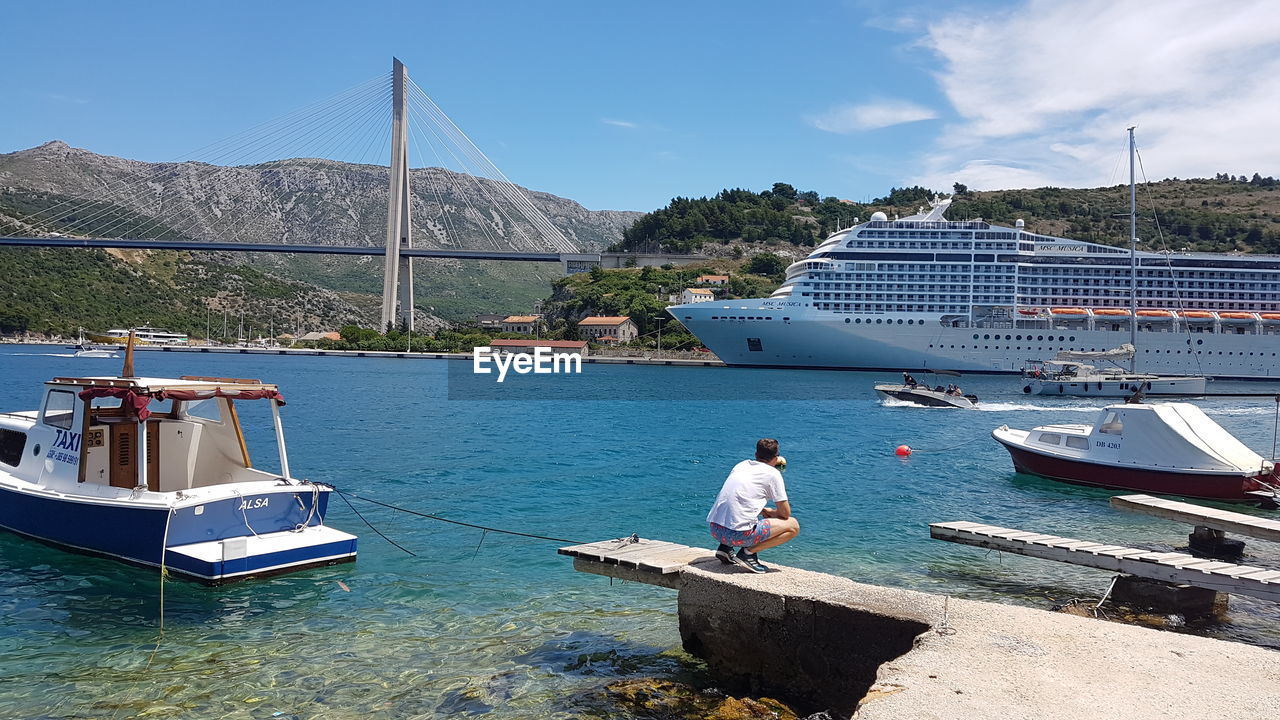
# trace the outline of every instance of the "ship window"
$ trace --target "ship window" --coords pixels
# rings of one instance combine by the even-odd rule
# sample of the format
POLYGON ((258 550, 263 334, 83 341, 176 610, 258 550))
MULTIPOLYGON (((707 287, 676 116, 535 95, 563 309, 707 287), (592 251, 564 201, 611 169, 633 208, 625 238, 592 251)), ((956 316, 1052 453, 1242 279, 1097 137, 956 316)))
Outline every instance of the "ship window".
POLYGON ((851 323, 851 319, 849 318, 845 318, 844 321, 846 324, 851 323))
POLYGON ((1116 435, 1122 435, 1123 425, 1116 412, 1109 412, 1104 419, 1104 421, 1098 430, 1102 433, 1116 435))
POLYGON ((1046 444, 1058 445, 1061 444, 1062 435, 1055 433, 1042 433, 1039 438, 1039 442, 1046 444))
POLYGON ((760 338, 747 338, 747 345, 748 351, 755 352, 762 351, 762 344, 760 338))
POLYGON ((20 463, 27 439, 26 433, 13 430, 0 428, 0 463, 16 467, 20 463))
POLYGON ((1065 439, 1065 446, 1076 449, 1088 449, 1088 442, 1086 438, 1075 436, 1067 436, 1065 439))
POLYGON ((49 392, 44 409, 43 423, 56 428, 71 429, 74 413, 75 394, 68 391, 54 390, 49 392))

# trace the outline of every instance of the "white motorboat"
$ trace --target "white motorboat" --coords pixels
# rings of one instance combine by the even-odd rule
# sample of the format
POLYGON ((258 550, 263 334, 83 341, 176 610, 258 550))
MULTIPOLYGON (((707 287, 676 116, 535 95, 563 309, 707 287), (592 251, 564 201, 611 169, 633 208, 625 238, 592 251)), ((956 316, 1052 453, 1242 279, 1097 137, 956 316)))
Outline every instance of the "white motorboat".
POLYGON ((1219 500, 1273 503, 1277 500, 1278 478, 1276 464, 1253 451, 1190 403, 1128 404, 1110 405, 1101 410, 1094 424, 1055 424, 1020 430, 1002 426, 993 431, 991 436, 1008 450, 1017 471, 1082 485, 1219 500))
MULTIPOLYGON (((883 398, 928 407, 951 407, 969 409, 974 408, 978 402, 978 396, 971 394, 965 394, 955 385, 944 386, 936 383, 932 386, 919 383, 908 373, 903 373, 904 381, 900 384, 892 384, 884 383, 875 385, 873 390, 883 398)), ((938 371, 925 371, 932 375, 960 376, 952 371, 940 370, 938 371)))
POLYGON ((68 348, 75 350, 74 357, 105 358, 115 358, 119 357, 115 349, 107 347, 95 347, 85 340, 83 328, 80 328, 77 344, 68 348))
POLYGON ((36 410, 0 414, 0 528, 72 549, 164 568, 201 581, 218 583, 355 559, 357 537, 323 524, 332 487, 291 476, 279 410, 284 401, 276 385, 252 380, 200 377, 158 378, 133 376, 132 345, 128 346, 122 375, 106 377, 57 377, 45 383, 42 401, 36 410), (281 472, 269 472, 253 467, 235 404, 260 400, 270 403, 281 472))

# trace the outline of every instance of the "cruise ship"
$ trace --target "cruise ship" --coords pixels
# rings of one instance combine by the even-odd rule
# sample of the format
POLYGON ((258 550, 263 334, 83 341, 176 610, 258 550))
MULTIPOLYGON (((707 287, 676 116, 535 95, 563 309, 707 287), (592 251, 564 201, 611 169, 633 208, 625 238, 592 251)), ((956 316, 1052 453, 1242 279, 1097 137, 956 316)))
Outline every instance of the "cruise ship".
POLYGON ((783 284, 768 298, 704 302, 672 306, 667 310, 728 365, 871 370, 935 369, 1017 374, 1029 360, 1044 360, 1061 351, 1103 351, 1130 341, 1131 323, 1136 322, 1136 372, 1200 375, 1224 378, 1280 378, 1280 256, 1137 252, 1132 258, 1129 249, 1033 233, 1019 219, 1012 228, 975 220, 946 220, 946 200, 914 216, 891 220, 878 211, 866 222, 830 235, 806 258, 788 267, 783 284), (1131 303, 1131 261, 1137 267, 1136 302, 1131 303))

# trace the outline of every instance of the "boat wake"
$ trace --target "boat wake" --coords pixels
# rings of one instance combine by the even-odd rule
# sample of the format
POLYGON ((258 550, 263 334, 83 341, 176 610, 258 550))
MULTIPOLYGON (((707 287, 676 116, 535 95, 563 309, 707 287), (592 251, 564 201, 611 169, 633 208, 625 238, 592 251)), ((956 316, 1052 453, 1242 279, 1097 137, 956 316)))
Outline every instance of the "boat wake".
POLYGON ((1099 408, 1094 406, 1050 405, 1046 406, 1011 402, 981 402, 974 408, 983 411, 995 412, 1016 411, 1046 411, 1069 412, 1081 412, 1096 413, 1099 408))
POLYGON ((72 358, 76 357, 75 353, 8 353, 12 356, 32 356, 55 357, 72 358))

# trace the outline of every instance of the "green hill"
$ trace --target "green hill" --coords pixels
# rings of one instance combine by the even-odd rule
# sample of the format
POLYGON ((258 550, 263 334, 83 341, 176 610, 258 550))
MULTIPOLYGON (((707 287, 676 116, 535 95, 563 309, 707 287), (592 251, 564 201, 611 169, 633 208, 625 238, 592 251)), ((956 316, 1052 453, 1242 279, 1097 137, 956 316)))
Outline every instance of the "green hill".
MULTIPOLYGON (((775 183, 770 190, 725 189, 713 197, 673 199, 667 206, 638 218, 614 250, 688 252, 696 250, 715 252, 715 245, 732 246, 740 243, 808 247, 857 219, 865 221, 877 210, 891 217, 914 214, 940 194, 922 187, 893 188, 888 195, 863 204, 796 189, 787 183, 775 183)), ((1157 219, 1169 250, 1264 252, 1280 252, 1280 181, 1256 174, 1249 178, 1222 174, 1212 179, 1171 179, 1139 186, 1139 234, 1144 248, 1162 249, 1156 227, 1157 219)), ((978 218, 1011 226, 1016 219, 1024 219, 1030 231, 1110 244, 1128 243, 1128 186, 1088 189, 1045 188, 972 193, 957 183, 947 217, 953 220, 978 218)))

